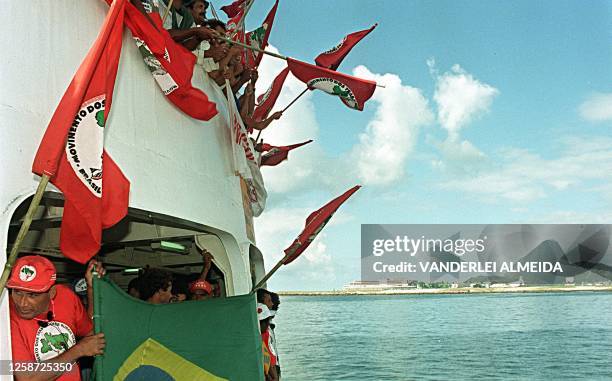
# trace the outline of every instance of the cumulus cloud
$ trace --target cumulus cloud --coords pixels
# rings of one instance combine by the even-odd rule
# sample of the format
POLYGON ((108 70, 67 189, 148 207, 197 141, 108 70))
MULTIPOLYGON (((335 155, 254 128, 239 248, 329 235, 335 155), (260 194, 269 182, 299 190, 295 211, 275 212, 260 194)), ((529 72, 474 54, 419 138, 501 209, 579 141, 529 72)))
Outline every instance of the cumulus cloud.
MULTIPOLYGON (((262 167, 262 173, 269 193, 283 193, 298 189, 308 183, 317 182, 319 176, 317 168, 317 164, 324 155, 323 151, 317 140, 319 129, 315 116, 314 106, 311 99, 311 92, 307 92, 293 105, 284 113, 281 119, 273 122, 261 135, 265 142, 274 145, 287 145, 301 142, 311 139, 315 141, 290 153, 288 161, 274 167, 262 167)), ((280 71, 286 67, 286 62, 274 58, 264 57, 259 68, 259 79, 257 85, 257 95, 265 92, 269 85, 280 71)), ((305 89, 305 85, 290 74, 289 74, 273 111, 280 111, 305 89)), ((274 46, 268 46, 267 50, 279 52, 274 46)))
POLYGON ((560 140, 563 150, 557 158, 544 158, 538 154, 522 149, 507 149, 500 152, 501 162, 488 172, 469 177, 447 181, 441 185, 445 189, 462 191, 489 202, 498 202, 506 200, 515 202, 524 203, 547 197, 551 192, 575 189, 582 191, 596 191, 606 184, 612 183, 612 138, 606 137, 600 137, 596 139, 583 137, 567 137, 560 140))
POLYGON ((482 166, 482 160, 487 156, 470 142, 466 140, 462 140, 457 137, 449 137, 445 140, 441 142, 429 136, 428 141, 434 145, 441 152, 443 159, 437 159, 432 161, 433 167, 438 169, 445 170, 468 172, 478 169, 482 166))
POLYGON ((414 150, 420 127, 433 122, 433 115, 429 108, 428 102, 419 89, 403 84, 399 76, 392 74, 374 74, 366 66, 358 66, 353 70, 353 74, 358 77, 373 80, 387 87, 377 89, 369 102, 377 104, 377 108, 373 119, 367 125, 365 131, 359 135, 359 142, 353 149, 351 155, 351 162, 356 163, 357 175, 365 185, 387 185, 399 180, 403 176, 407 160, 414 150))
MULTIPOLYGON (((452 67, 450 71, 436 77, 436 87, 434 95, 434 99, 438 108, 438 118, 439 122, 448 132, 450 136, 457 135, 461 128, 488 111, 493 99, 499 92, 496 88, 481 82, 468 73, 460 66, 456 64, 452 67)), ((432 60, 428 62, 432 66, 432 60)))
POLYGON ((612 93, 596 93, 591 96, 584 102, 580 105, 579 110, 580 113, 583 118, 589 121, 599 122, 606 121, 612 121, 612 93))
POLYGON ((469 141, 462 138, 460 132, 464 127, 477 118, 489 111, 492 101, 500 93, 497 89, 476 79, 473 75, 468 73, 460 66, 456 64, 447 72, 440 75, 436 67, 434 59, 428 59, 427 64, 436 83, 435 90, 433 98, 437 106, 437 118, 439 123, 447 131, 447 136, 443 142, 430 136, 427 140, 441 152, 441 158, 432 162, 434 168, 445 170, 449 169, 455 172, 469 172, 481 166, 486 155, 469 141))

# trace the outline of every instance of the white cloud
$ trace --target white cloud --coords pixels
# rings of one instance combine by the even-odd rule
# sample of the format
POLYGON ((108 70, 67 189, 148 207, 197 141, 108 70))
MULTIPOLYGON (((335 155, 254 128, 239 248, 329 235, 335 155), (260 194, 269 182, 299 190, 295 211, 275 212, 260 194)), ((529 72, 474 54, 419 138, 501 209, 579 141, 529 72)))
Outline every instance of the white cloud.
POLYGON ((428 140, 441 152, 443 159, 434 160, 432 164, 435 168, 443 170, 449 169, 455 172, 459 171, 468 172, 478 169, 482 165, 482 161, 487 156, 470 142, 466 140, 462 140, 457 136, 451 137, 450 135, 447 139, 441 142, 430 137, 428 140))
POLYGON ((492 102, 495 96, 500 93, 497 89, 476 79, 457 64, 452 67, 450 71, 440 75, 435 65, 435 60, 431 58, 426 61, 436 84, 433 98, 437 105, 437 118, 440 124, 447 132, 447 136, 443 142, 431 137, 427 139, 441 152, 441 158, 432 162, 434 168, 456 172, 469 172, 481 167, 486 155, 469 141, 462 138, 460 134, 461 129, 474 120, 489 111, 492 102))
POLYGON ((579 110, 582 117, 587 120, 596 122, 607 121, 612 121, 612 93, 596 93, 591 96, 584 102, 580 105, 579 110))
MULTIPOLYGON (((268 193, 285 193, 302 187, 307 183, 312 183, 318 181, 319 175, 317 165, 324 153, 317 141, 319 131, 319 127, 316 121, 314 108, 311 98, 311 92, 307 92, 283 114, 282 118, 272 123, 261 135, 265 142, 274 145, 287 145, 301 142, 311 139, 315 141, 290 153, 287 161, 274 167, 263 167, 262 172, 268 193)), ((286 67, 286 62, 278 59, 265 56, 259 67, 259 78, 256 89, 257 95, 265 92, 269 85, 279 72, 286 67)), ((305 85, 290 74, 289 74, 273 111, 280 111, 305 89, 305 85)), ((270 45, 267 50, 274 52, 279 51, 270 45)))
POLYGON ((507 149, 500 153, 501 163, 487 172, 470 177, 448 181, 442 184, 442 188, 462 191, 489 202, 498 202, 504 200, 508 200, 521 203, 529 202, 546 197, 553 191, 568 191, 574 189, 582 191, 605 194, 597 190, 606 189, 606 184, 612 183, 612 138, 606 137, 589 138, 581 137, 567 137, 560 140, 564 148, 558 157, 550 159, 544 158, 527 150, 519 149, 507 149))
MULTIPOLYGON (((487 84, 480 82, 458 65, 457 64, 452 67, 450 72, 447 72, 436 78, 437 82, 434 95, 434 99, 438 107, 438 119, 440 123, 448 132, 450 136, 457 134, 461 128, 489 110, 491 104, 493 99, 499 92, 497 89, 487 84)), ((430 68, 432 64, 429 60, 430 68)))
POLYGON ((369 122, 365 131, 359 135, 359 143, 352 149, 351 162, 356 164, 356 175, 367 185, 388 185, 400 179, 403 175, 407 160, 414 149, 420 128, 433 121, 433 115, 429 108, 427 99, 423 96, 420 90, 407 85, 403 85, 401 79, 396 74, 374 74, 366 66, 358 66, 353 70, 353 74, 358 77, 373 80, 387 87, 377 89, 370 101, 378 104, 374 119, 369 122))

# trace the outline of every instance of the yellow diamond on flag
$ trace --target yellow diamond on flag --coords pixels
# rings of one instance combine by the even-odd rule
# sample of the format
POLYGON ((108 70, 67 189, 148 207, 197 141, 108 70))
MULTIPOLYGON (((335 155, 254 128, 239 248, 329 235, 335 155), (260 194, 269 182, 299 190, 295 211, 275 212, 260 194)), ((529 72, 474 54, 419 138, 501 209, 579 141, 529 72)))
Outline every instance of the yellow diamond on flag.
POLYGON ((180 381, 184 380, 205 381, 228 381, 228 380, 214 375, 173 352, 155 340, 148 338, 128 357, 119 369, 113 379, 115 381, 138 381, 142 380, 153 381, 180 381))

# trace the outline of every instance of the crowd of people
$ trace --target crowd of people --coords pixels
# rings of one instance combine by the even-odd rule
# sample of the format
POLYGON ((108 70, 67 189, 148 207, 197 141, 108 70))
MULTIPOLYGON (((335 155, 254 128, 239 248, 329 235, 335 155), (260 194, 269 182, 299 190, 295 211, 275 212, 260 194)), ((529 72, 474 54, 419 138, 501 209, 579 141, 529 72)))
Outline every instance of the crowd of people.
MULTIPOLYGON (((93 275, 103 276, 106 272, 101 262, 93 260, 88 263, 84 278, 76 280, 70 285, 56 284, 57 275, 55 266, 50 260, 42 256, 25 256, 18 259, 7 284, 11 294, 10 301, 11 335, 13 363, 44 362, 71 364, 70 369, 64 367, 56 372, 46 370, 42 372, 15 373, 16 380, 77 380, 86 379, 92 368, 92 356, 104 354, 105 344, 104 333, 93 334, 93 275)), ((164 269, 147 267, 140 275, 129 282, 126 292, 133 297, 152 304, 176 303, 188 300, 203 300, 224 296, 222 279, 213 268, 213 255, 202 248, 203 269, 196 279, 189 281, 164 269)), ((272 321, 280 305, 279 294, 260 288, 257 292, 257 312, 260 328, 266 381, 280 381, 280 368, 274 330, 275 326, 272 321)))
MULTIPOLYGON (((265 129, 274 121, 282 116, 282 112, 276 112, 262 120, 254 119, 253 115, 256 103, 255 94, 255 87, 258 77, 257 69, 246 64, 245 48, 227 41, 233 37, 228 31, 225 22, 215 18, 207 18, 208 2, 204 0, 174 0, 171 4, 166 0, 157 8, 163 20, 163 26, 169 33, 173 40, 193 52, 197 58, 197 65, 223 90, 229 82, 238 110, 248 132, 265 129)), ((147 9, 152 9, 152 5, 146 0, 131 0, 145 14, 147 9)))

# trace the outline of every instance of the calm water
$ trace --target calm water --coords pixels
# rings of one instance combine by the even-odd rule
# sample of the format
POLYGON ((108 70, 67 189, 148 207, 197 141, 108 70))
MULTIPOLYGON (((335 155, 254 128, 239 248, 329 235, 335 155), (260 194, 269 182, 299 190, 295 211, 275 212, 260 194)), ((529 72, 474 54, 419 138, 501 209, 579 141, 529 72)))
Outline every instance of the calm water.
POLYGON ((284 381, 385 380, 612 380, 612 293, 573 293, 565 294, 444 295, 434 296, 283 297, 276 321, 276 330, 284 381))

